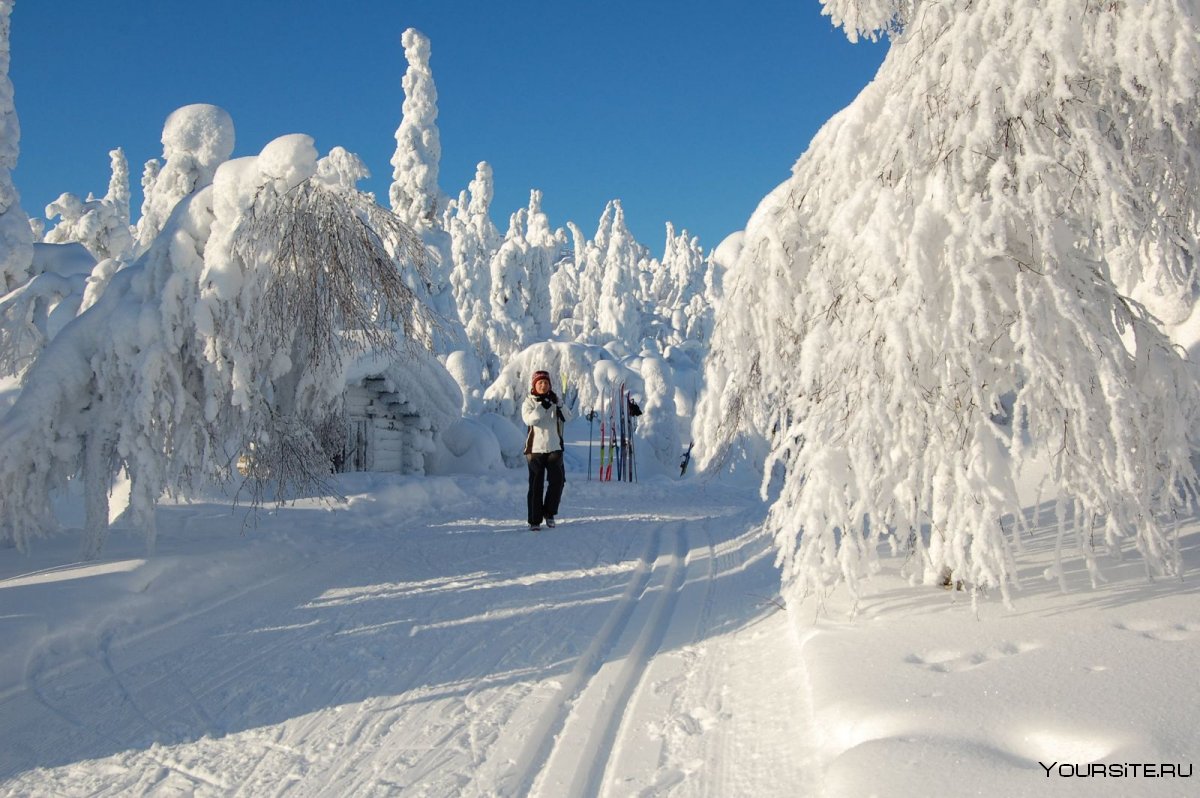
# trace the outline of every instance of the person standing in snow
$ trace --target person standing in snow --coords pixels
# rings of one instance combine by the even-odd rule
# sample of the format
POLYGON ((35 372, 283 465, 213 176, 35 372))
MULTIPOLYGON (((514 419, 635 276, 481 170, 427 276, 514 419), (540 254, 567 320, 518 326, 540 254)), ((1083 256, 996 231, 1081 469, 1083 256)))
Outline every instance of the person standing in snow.
POLYGON ((554 528, 565 481, 563 427, 570 415, 552 389, 549 372, 537 370, 533 375, 531 392, 522 405, 522 418, 529 427, 525 450, 529 475, 529 484, 527 501, 530 530, 538 531, 544 521, 548 527, 554 528))

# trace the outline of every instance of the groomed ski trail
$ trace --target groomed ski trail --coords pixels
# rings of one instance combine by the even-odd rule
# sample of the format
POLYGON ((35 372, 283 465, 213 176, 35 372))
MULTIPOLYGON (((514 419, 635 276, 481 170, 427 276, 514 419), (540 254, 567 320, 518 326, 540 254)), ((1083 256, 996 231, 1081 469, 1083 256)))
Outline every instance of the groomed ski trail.
POLYGON ((0 758, 0 795, 272 795, 569 796, 789 794, 816 783, 796 766, 797 751, 812 746, 801 690, 795 690, 799 649, 777 641, 791 627, 771 599, 778 584, 770 547, 756 527, 762 511, 745 492, 665 481, 625 484, 572 480, 560 527, 532 535, 495 510, 520 510, 522 479, 511 477, 453 483, 461 492, 415 516, 410 509, 412 481, 375 477, 346 510, 315 516, 284 508, 266 524, 281 546, 302 543, 306 555, 283 573, 265 571, 233 601, 222 595, 194 596, 127 634, 113 621, 109 632, 36 654, 22 684, 0 685, 9 748, 0 758), (754 750, 757 723, 777 726, 789 750, 754 750), (766 648, 777 662, 763 663, 746 636, 763 637, 766 648), (763 668, 775 670, 779 696, 760 689, 763 668))
POLYGON ((684 546, 678 523, 667 529, 655 526, 626 590, 599 632, 566 678, 540 718, 530 730, 528 740, 517 760, 512 783, 504 787, 502 794, 525 795, 534 786, 534 794, 577 795, 594 793, 601 779, 624 708, 650 657, 656 652, 678 594, 684 546), (664 537, 669 537, 667 550, 659 553, 664 537), (620 660, 612 656, 618 651, 628 651, 620 660))

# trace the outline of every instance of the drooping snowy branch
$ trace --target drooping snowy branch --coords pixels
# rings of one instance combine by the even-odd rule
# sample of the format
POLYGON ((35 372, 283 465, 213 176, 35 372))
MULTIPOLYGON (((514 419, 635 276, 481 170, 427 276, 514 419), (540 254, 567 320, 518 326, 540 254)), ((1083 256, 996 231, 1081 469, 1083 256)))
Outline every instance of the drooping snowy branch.
POLYGON ((919 5, 919 0, 820 0, 823 7, 822 14, 830 17, 835 26, 843 28, 851 42, 857 42, 861 36, 876 41, 880 35, 894 35, 902 31, 919 5))

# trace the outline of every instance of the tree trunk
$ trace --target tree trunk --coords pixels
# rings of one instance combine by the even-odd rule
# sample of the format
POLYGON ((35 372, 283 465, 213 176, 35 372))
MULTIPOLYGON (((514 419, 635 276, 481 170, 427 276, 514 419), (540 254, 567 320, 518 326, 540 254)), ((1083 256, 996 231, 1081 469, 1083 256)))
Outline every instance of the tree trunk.
POLYGON ((83 471, 85 510, 85 524, 81 557, 85 560, 93 560, 99 557, 109 531, 109 500, 111 445, 102 434, 94 432, 87 436, 84 445, 84 467, 83 471))

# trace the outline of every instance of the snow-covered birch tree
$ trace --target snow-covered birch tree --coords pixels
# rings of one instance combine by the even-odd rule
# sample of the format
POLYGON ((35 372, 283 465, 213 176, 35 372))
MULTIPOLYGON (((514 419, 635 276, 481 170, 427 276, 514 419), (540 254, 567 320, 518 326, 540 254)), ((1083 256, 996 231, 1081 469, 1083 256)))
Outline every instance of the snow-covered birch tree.
POLYGON ((1200 21, 1195 3, 1182 0, 1006 0, 986 3, 921 0, 823 0, 824 10, 851 37, 888 35, 891 49, 874 82, 820 131, 787 180, 763 201, 748 225, 738 265, 728 277, 697 427, 710 461, 730 433, 751 428, 771 441, 771 463, 786 466, 785 484, 770 513, 790 598, 819 594, 842 579, 855 591, 883 538, 912 551, 915 581, 936 582, 947 568, 969 583, 1007 588, 1015 579, 1015 477, 1038 462, 1058 497, 1059 535, 1073 537, 1097 580, 1096 554, 1133 543, 1152 575, 1177 572, 1179 557, 1163 520, 1193 494, 1196 478, 1189 460, 1197 416, 1197 375, 1146 309, 1128 296, 1141 285, 1159 298, 1191 301, 1200 215, 1200 21))

